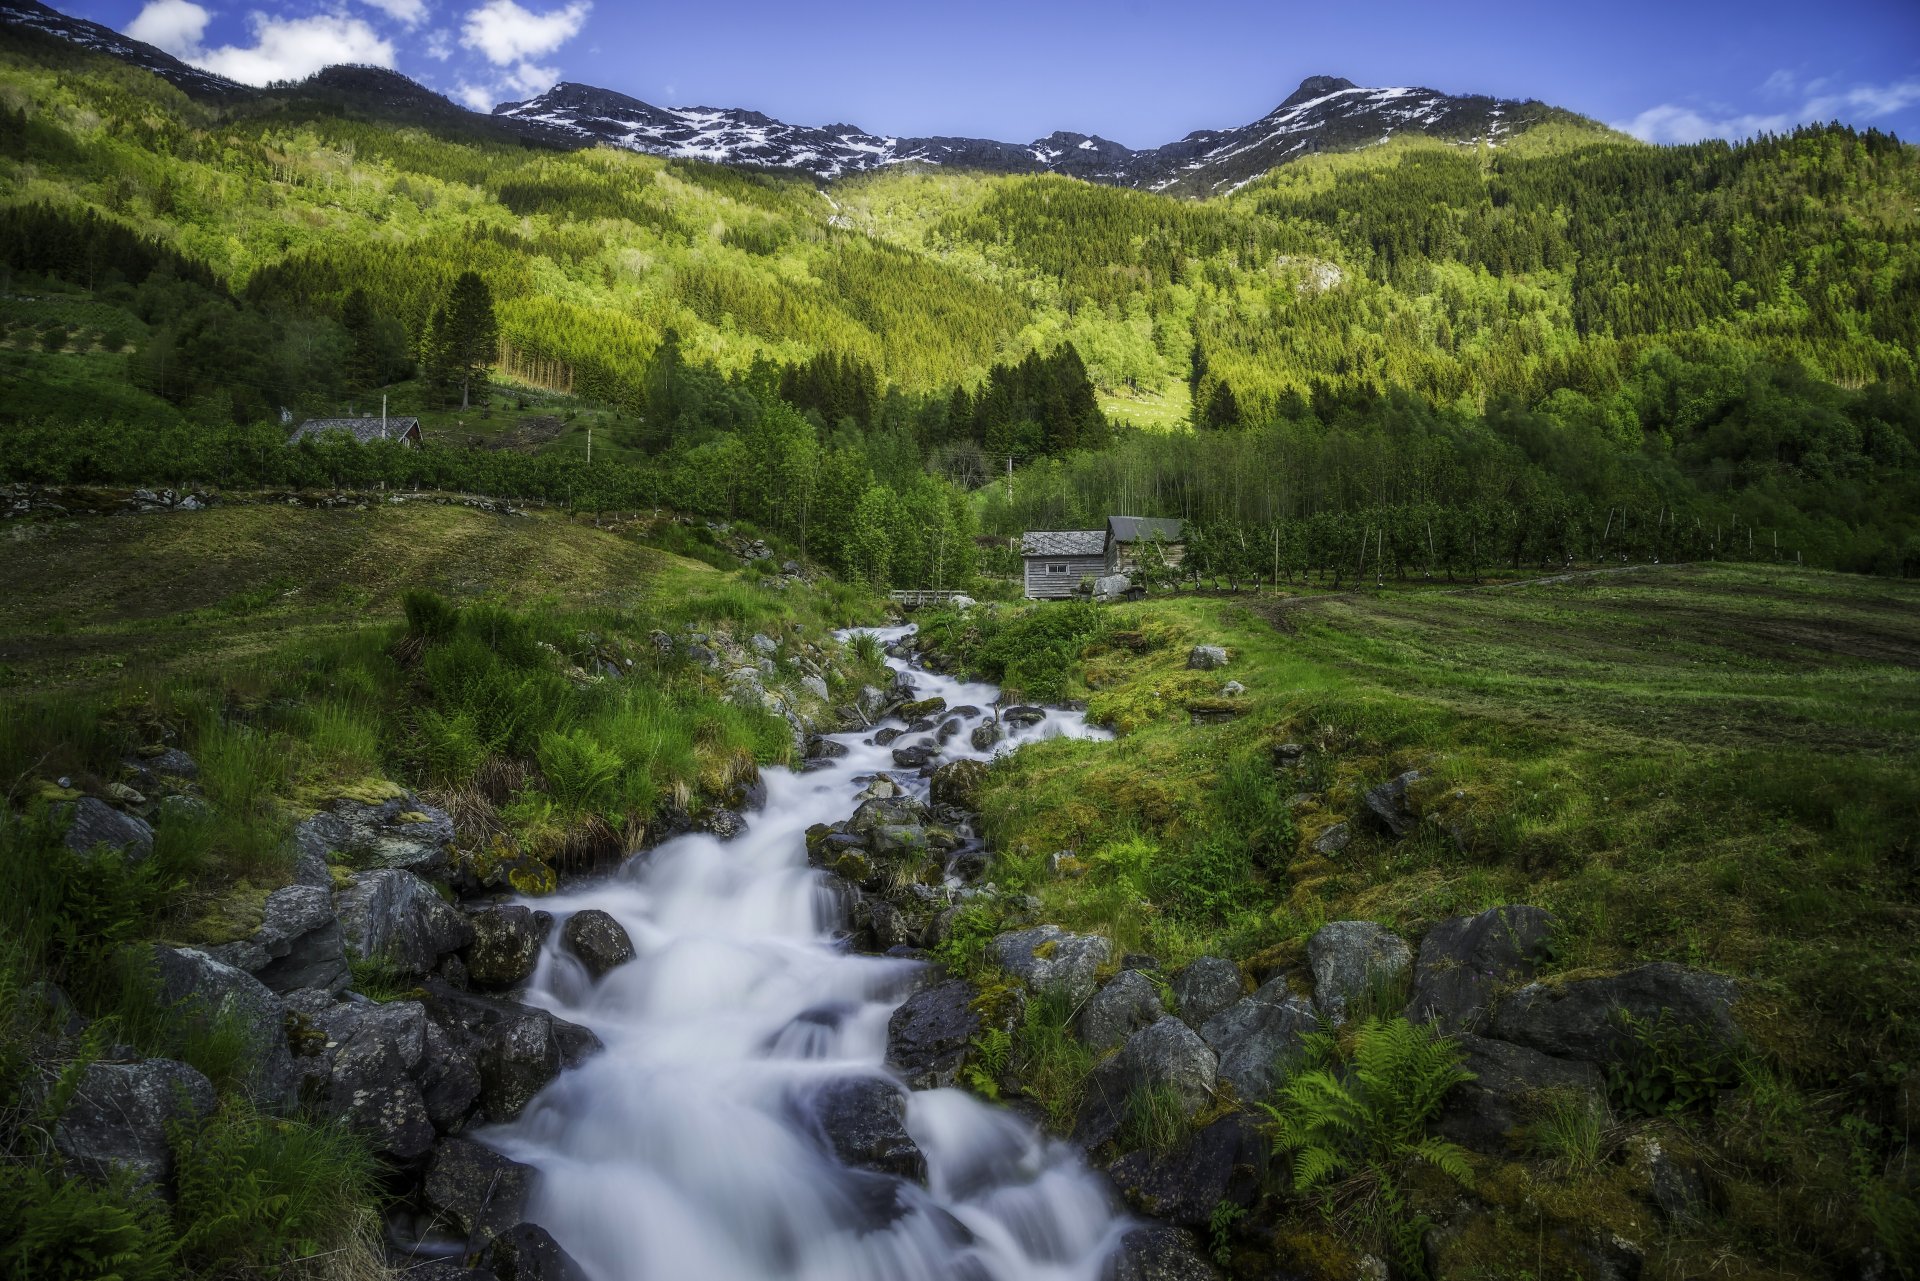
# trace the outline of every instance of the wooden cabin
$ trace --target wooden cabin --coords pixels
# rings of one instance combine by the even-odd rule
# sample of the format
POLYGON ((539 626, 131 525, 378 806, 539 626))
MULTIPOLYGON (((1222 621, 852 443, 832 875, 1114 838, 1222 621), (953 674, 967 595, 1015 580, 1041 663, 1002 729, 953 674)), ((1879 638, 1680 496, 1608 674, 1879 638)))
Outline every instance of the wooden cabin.
POLYGON ((1137 566, 1137 553, 1140 546, 1158 539, 1162 545, 1166 564, 1170 567, 1177 566, 1184 557, 1183 522, 1177 519, 1128 516, 1110 516, 1105 530, 1103 552, 1106 574, 1133 573, 1137 566))
POLYGON ((1027 599, 1057 599, 1073 597, 1083 578, 1099 577, 1106 573, 1106 532, 1101 530, 1085 531, 1033 531, 1023 535, 1021 549, 1024 572, 1024 594, 1027 599))
POLYGON ((304 421, 289 437, 289 445, 335 433, 347 434, 362 444, 383 439, 396 441, 410 448, 419 448, 422 442, 418 418, 413 416, 369 417, 316 419, 304 421))

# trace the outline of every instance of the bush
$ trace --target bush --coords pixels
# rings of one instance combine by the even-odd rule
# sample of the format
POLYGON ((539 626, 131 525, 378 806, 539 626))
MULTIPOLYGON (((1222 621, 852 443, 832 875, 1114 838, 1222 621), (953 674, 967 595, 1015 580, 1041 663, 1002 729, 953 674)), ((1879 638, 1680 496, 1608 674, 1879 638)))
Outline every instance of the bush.
POLYGON ((428 642, 439 641, 452 634, 459 622, 459 610, 438 594, 424 590, 408 590, 403 597, 403 607, 407 622, 409 636, 428 642))
POLYGON ((1712 1108, 1723 1091, 1739 1083, 1738 1064, 1730 1053, 1707 1044, 1697 1030, 1672 1020, 1664 1010, 1652 1021, 1638 1019, 1623 1009, 1616 1015, 1627 1034, 1627 1052, 1607 1066, 1609 1090, 1616 1107, 1651 1117, 1712 1108))
POLYGON ((0 1274, 39 1281, 162 1281, 176 1275, 174 1260, 177 1248, 162 1202, 121 1177, 99 1186, 29 1166, 0 1166, 0 1274))
POLYGON ((618 754, 600 745, 591 734, 576 730, 567 733, 549 732, 540 738, 537 759, 551 794, 561 810, 570 816, 603 810, 610 799, 615 781, 622 771, 623 763, 618 754))

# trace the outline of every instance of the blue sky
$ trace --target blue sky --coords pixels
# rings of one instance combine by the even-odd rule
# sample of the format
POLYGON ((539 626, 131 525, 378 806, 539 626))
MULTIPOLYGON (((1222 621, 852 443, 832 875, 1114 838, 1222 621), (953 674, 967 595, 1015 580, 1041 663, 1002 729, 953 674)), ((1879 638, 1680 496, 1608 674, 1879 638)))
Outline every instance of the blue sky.
POLYGON ((390 65, 476 108, 537 93, 559 79, 582 80, 663 105, 743 106, 799 124, 852 123, 877 133, 970 135, 1024 142, 1059 128, 1100 134, 1137 148, 1158 145, 1198 128, 1240 125, 1267 113, 1308 74, 1342 75, 1368 86, 1402 85, 1546 100, 1660 142, 1739 136, 1833 117, 1920 138, 1920 1, 1831 0, 1819 6, 1764 0, 1593 5, 1222 0, 1069 2, 982 0, 962 6, 850 0, 832 4, 731 0, 633 4, 607 0, 301 0, 269 5, 216 0, 53 0, 57 6, 127 32, 205 67, 253 83, 301 76, 331 61, 390 65))

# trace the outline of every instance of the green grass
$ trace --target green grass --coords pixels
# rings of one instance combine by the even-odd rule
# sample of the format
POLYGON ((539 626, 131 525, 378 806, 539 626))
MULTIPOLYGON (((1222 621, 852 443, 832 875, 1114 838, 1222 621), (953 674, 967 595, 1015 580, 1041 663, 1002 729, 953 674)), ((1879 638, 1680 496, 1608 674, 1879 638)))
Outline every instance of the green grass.
MULTIPOLYGON (((1764 567, 1675 567, 1530 585, 1298 597, 1175 597, 1110 609, 1105 627, 1072 654, 1064 677, 1121 736, 1109 744, 1055 740, 1027 748, 992 771, 982 801, 998 884, 1039 897, 1041 919, 1098 930, 1173 967, 1203 952, 1227 952, 1260 970, 1304 968, 1306 939, 1328 919, 1377 919, 1415 940, 1434 921, 1504 903, 1538 903, 1560 917, 1550 969, 1573 975, 1658 959, 1721 970, 1742 979, 1739 1013, 1759 1063, 1717 1066, 1720 1106, 1688 1113, 1682 1123, 1735 1189, 1724 1220, 1694 1242, 1661 1238, 1661 1275, 1688 1275, 1715 1251, 1805 1277, 1897 1225, 1903 1122, 1920 1042, 1910 1009, 1920 978, 1911 865, 1920 818, 1920 586, 1764 567), (1398 842, 1361 819, 1364 791, 1410 768, 1423 771, 1412 795, 1428 821, 1398 842), (1196 727, 1186 710, 1233 678, 1249 687, 1239 719, 1196 727), (1227 645, 1233 662, 1219 673, 1188 672, 1185 653, 1198 642, 1227 645), (1338 821, 1351 824, 1351 844, 1327 858, 1310 843, 1338 821), (1268 749, 1289 741, 1308 749, 1297 766, 1274 769, 1268 749), (1857 1186, 1845 1172, 1852 1161, 1879 1171, 1857 1186), (1768 1139, 1762 1114, 1793 1118, 1768 1139)), ((1582 1185, 1593 1127, 1564 1117, 1534 1196, 1582 1185)), ((1680 1063, 1634 1084, 1633 1097, 1687 1094, 1695 1065, 1680 1063)))

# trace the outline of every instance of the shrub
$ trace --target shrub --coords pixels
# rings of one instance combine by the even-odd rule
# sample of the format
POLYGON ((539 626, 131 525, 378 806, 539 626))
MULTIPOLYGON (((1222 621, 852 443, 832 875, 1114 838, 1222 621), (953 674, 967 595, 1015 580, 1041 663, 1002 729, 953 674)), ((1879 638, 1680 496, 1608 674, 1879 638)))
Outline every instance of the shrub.
POLYGON ((1627 1036, 1625 1052, 1607 1068, 1610 1096, 1620 1109, 1652 1117, 1698 1110, 1711 1110, 1722 1091, 1739 1083, 1738 1063, 1731 1054, 1706 1042, 1698 1030, 1673 1020, 1664 1010, 1651 1021, 1640 1019, 1623 1010, 1616 1015, 1627 1036))
POLYGON ((1428 1222, 1406 1205, 1401 1186, 1407 1165, 1419 1159, 1464 1184, 1472 1177, 1462 1148, 1426 1133, 1448 1090, 1472 1076, 1461 1067, 1461 1051, 1451 1039, 1437 1036, 1431 1028, 1400 1017, 1385 1021, 1368 1019, 1354 1031, 1351 1051, 1343 1051, 1331 1033, 1309 1035, 1301 1061, 1287 1077, 1275 1103, 1262 1103, 1270 1117, 1277 1148, 1288 1156, 1295 1191, 1317 1195, 1328 1212, 1340 1212, 1387 1242, 1399 1268, 1409 1275, 1426 1274, 1422 1238, 1428 1222))
POLYGON ((425 642, 441 641, 453 633, 459 623, 459 610, 438 594, 424 590, 408 590, 403 597, 403 607, 407 622, 408 635, 425 642))
POLYGON ((124 1175, 98 1186, 79 1179, 67 1179, 42 1168, 0 1165, 0 1274, 43 1281, 157 1281, 174 1276, 176 1247, 162 1201, 135 1187, 124 1175))
POLYGON ((607 803, 623 767, 620 755, 596 742, 590 733, 577 730, 565 733, 552 732, 542 735, 536 757, 548 784, 548 790, 561 810, 570 815, 600 811, 607 803))

